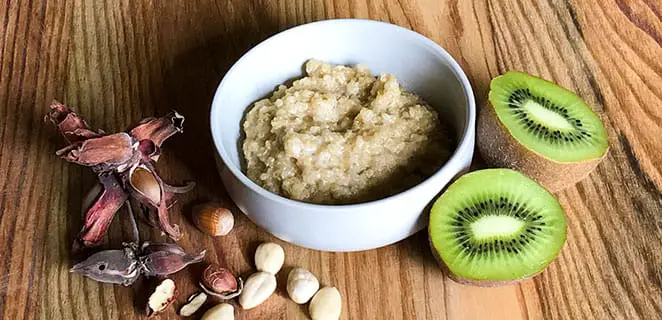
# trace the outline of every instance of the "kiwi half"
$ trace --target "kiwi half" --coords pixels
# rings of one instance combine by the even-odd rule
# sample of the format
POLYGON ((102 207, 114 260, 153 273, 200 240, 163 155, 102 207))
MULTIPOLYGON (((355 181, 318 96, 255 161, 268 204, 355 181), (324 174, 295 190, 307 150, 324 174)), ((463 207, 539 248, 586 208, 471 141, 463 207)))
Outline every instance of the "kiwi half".
POLYGON ((452 184, 436 201, 431 209, 429 225, 429 238, 433 252, 444 269, 448 271, 450 278, 458 282, 482 286, 491 286, 512 283, 532 276, 540 272, 556 258, 566 239, 566 223, 564 211, 554 196, 539 184, 519 172, 508 169, 484 169, 464 175, 452 184))
POLYGON ((480 112, 477 127, 477 145, 482 156, 489 165, 515 169, 536 180, 553 192, 561 190, 574 184, 588 175, 597 165, 607 153, 608 145, 606 130, 601 120, 582 99, 573 93, 550 82, 521 72, 510 71, 493 79, 490 86, 488 105, 483 107, 480 112))

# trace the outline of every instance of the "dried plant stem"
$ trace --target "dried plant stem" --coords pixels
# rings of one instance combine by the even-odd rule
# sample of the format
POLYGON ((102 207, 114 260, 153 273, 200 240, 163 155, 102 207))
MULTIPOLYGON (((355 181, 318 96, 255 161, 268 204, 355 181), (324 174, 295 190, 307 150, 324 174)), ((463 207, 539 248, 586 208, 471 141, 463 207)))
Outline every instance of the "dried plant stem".
POLYGON ((141 243, 140 242, 140 237, 138 227, 136 221, 131 204, 129 200, 128 199, 125 203, 129 215, 129 219, 131 224, 133 236, 133 241, 137 244, 141 243))

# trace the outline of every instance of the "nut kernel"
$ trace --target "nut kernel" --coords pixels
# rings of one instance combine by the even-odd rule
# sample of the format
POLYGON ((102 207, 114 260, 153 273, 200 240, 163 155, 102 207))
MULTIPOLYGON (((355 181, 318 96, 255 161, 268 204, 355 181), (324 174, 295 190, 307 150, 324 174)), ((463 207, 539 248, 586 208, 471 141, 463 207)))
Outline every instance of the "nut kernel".
POLYGON ((190 296, 186 304, 181 307, 180 310, 179 315, 183 317, 187 317, 192 315, 197 312, 200 308, 207 300, 207 295, 203 292, 199 292, 190 296))
POLYGON ((309 301, 317 291, 319 288, 319 282, 313 273, 303 268, 294 268, 289 273, 287 281, 287 291, 291 299, 298 304, 303 304, 309 301))
POLYGON ((202 315, 201 320, 234 320, 234 308, 231 304, 225 303, 217 304, 202 315))
POLYGON ((239 297, 239 302, 243 309, 250 309, 256 307, 270 297, 277 287, 276 277, 272 274, 267 272, 258 272, 251 275, 246 281, 242 292, 239 297))
POLYGON ((255 253, 255 262, 257 270, 267 272, 275 275, 281 268, 284 262, 285 257, 283 248, 279 245, 275 243, 271 242, 267 242, 259 245, 255 253))
POLYGON ((166 278, 158 284, 158 286, 154 289, 153 293, 149 296, 146 309, 148 317, 158 314, 164 311, 175 300, 177 293, 177 289, 174 281, 166 278))
POLYGON ((336 320, 340 318, 342 305, 342 300, 339 291, 334 287, 324 287, 318 291, 312 299, 309 306, 309 312, 312 320, 336 320))

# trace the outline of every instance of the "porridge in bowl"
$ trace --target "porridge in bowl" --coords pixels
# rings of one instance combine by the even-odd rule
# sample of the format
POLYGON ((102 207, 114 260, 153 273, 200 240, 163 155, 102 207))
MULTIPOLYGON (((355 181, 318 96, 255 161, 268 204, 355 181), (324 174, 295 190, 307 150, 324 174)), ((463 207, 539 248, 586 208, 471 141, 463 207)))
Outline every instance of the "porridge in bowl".
POLYGON ((243 150, 247 176, 265 189, 291 199, 320 204, 346 204, 376 200, 402 191, 419 183, 439 169, 450 156, 453 144, 436 111, 415 95, 403 89, 392 74, 382 74, 376 77, 364 66, 349 67, 312 60, 305 64, 305 77, 294 81, 291 86, 280 85, 271 97, 256 102, 245 116, 243 126, 244 133, 243 150))

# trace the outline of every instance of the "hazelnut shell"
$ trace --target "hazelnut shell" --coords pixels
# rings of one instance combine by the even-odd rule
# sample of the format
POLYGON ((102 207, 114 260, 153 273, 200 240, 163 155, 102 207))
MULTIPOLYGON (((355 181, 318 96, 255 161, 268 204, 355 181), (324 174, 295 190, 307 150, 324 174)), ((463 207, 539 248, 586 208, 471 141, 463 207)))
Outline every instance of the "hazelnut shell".
POLYGON ((215 203, 207 203, 198 205, 193 208, 193 220, 197 228, 203 232, 211 236, 223 236, 228 234, 234 226, 234 218, 232 213, 230 210, 215 203))

